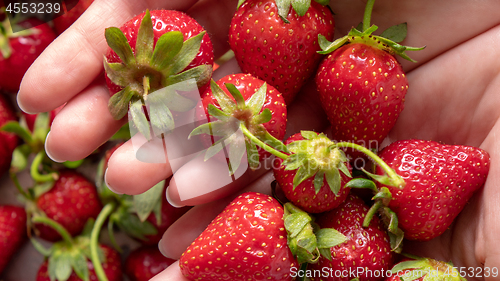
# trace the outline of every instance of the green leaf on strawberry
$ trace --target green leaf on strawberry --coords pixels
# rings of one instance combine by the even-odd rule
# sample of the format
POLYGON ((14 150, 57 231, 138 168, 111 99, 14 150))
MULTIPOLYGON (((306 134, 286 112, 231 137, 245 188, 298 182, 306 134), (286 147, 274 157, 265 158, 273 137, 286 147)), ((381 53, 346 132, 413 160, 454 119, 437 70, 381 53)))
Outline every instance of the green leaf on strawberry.
POLYGON ((395 265, 390 272, 395 276, 400 278, 396 280, 408 281, 412 281, 420 278, 424 281, 438 280, 455 281, 467 281, 450 261, 449 263, 428 258, 417 258, 419 259, 403 261, 395 265))
MULTIPOLYGON (((105 34, 106 40, 109 46, 120 58, 121 62, 110 63, 105 56, 104 65, 107 76, 111 82, 123 89, 112 96, 108 106, 111 113, 115 119, 122 119, 126 114, 130 103, 134 103, 141 100, 147 99, 148 94, 168 86, 191 79, 195 79, 198 86, 206 84, 211 77, 212 65, 200 65, 185 71, 183 71, 196 57, 200 49, 202 40, 206 32, 201 32, 195 36, 184 41, 184 35, 179 31, 171 31, 164 34, 158 39, 155 47, 154 43, 153 25, 150 12, 146 11, 138 31, 137 40, 133 50, 123 32, 118 28, 113 27, 106 29, 105 34)), ((175 107, 170 109, 176 111, 175 107)))

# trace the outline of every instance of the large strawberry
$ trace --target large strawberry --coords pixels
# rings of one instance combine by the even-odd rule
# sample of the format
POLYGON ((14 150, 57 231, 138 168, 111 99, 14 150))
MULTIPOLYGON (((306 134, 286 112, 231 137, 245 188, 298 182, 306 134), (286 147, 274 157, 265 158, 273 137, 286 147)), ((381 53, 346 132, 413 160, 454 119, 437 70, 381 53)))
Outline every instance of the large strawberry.
POLYGON ((331 210, 335 208, 344 201, 349 193, 350 188, 345 187, 351 176, 348 161, 342 150, 335 148, 335 144, 323 134, 319 134, 314 132, 303 131, 294 135, 287 139, 285 143, 293 154, 286 160, 277 157, 273 166, 274 176, 284 192, 285 196, 297 206, 306 211, 312 213, 319 213, 331 210))
POLYGON ((80 0, 73 6, 74 1, 63 1, 61 4, 61 14, 55 16, 57 16, 53 21, 55 31, 59 34, 63 32, 73 24, 86 10, 93 2, 95 0, 80 0))
POLYGON ((35 18, 32 18, 16 23, 7 19, 0 23, 0 78, 0 88, 6 92, 17 93, 23 76, 30 66, 48 45, 54 40, 56 36, 48 24, 41 21, 35 18), (11 33, 12 27, 18 32, 11 33), (25 29, 20 31, 17 29, 25 29))
MULTIPOLYGON (((321 64, 315 78, 322 105, 332 126, 334 138, 339 141, 350 141, 371 148, 377 148, 392 128, 404 107, 404 102, 408 87, 408 81, 400 64, 393 55, 399 55, 406 59, 412 60, 406 55, 405 50, 418 50, 422 49, 403 46, 396 43, 404 39, 406 35, 406 25, 400 25, 395 28, 391 28, 380 36, 371 35, 378 28, 365 21, 362 32, 353 28, 347 36, 338 39, 332 43, 321 37, 319 42, 323 50, 322 54, 329 54, 321 64), (403 30, 403 36, 394 36, 396 30, 403 30), (393 42, 384 35, 394 40, 393 42)), ((373 0, 367 2, 366 14, 370 15, 373 7, 373 0)), ((352 153, 352 158, 360 155, 352 153)))
MULTIPOLYGON (((203 133, 223 138, 216 139, 217 143, 224 141, 231 143, 229 150, 229 157, 233 164, 240 161, 247 145, 247 154, 250 166, 255 169, 259 164, 259 160, 266 157, 270 154, 257 147, 255 140, 257 139, 272 146, 283 146, 279 140, 283 139, 286 130, 287 112, 283 97, 276 89, 263 81, 248 74, 233 74, 222 78, 217 83, 212 82, 211 93, 203 99, 203 106, 206 114, 212 122, 199 126, 190 135, 202 134, 203 133), (247 139, 240 138, 235 134, 240 129, 247 139)), ((221 150, 222 146, 214 145, 208 154, 213 155, 221 150)), ((233 171, 235 171, 237 167, 233 167, 233 171)))
POLYGON ((233 280, 237 281, 250 280, 277 280, 284 281, 293 279, 291 272, 298 269, 299 263, 314 262, 322 255, 331 259, 328 249, 345 241, 346 237, 332 229, 323 229, 313 228, 311 223, 312 218, 304 212, 290 203, 285 204, 285 209, 273 198, 267 195, 252 192, 248 192, 237 197, 215 218, 205 230, 188 248, 181 256, 179 263, 181 271, 189 280, 233 280))
POLYGON ((346 236, 348 240, 344 243, 331 248, 332 261, 321 257, 318 263, 311 265, 310 269, 324 271, 326 267, 329 274, 323 278, 315 277, 310 279, 315 280, 330 281, 337 280, 350 280, 357 277, 361 281, 372 281, 381 280, 382 276, 377 277, 369 274, 375 272, 381 273, 389 270, 393 263, 393 253, 390 246, 389 236, 385 232, 382 224, 378 217, 374 216, 371 221, 369 227, 363 227, 363 222, 368 213, 369 209, 363 201, 358 197, 351 194, 339 207, 331 211, 321 214, 316 221, 321 228, 334 228, 346 236))
MULTIPOLYGON (((119 29, 115 27, 106 29, 105 36, 109 47, 104 60, 104 65, 108 87, 112 96, 109 102, 109 109, 115 119, 120 119, 126 115, 130 103, 147 99, 148 94, 174 84, 192 79, 195 79, 202 95, 209 87, 209 81, 211 77, 213 61, 213 48, 207 33, 194 19, 182 12, 170 10, 154 10, 150 12, 147 11, 131 19, 119 29)), ((175 107, 170 109, 175 111, 175 107)))
MULTIPOLYGON (((441 144, 433 141, 415 140, 405 140, 392 143, 381 151, 380 157, 400 175, 407 182, 403 188, 386 186, 393 196, 388 205, 398 216, 399 226, 403 231, 406 239, 426 241, 441 235, 451 224, 464 207, 473 194, 484 185, 489 171, 490 159, 487 152, 478 148, 467 146, 441 144)), ((377 174, 382 175, 383 171, 377 169, 377 174)), ((379 188, 385 185, 379 184, 379 188)))
MULTIPOLYGON (((34 188, 34 192, 35 198, 28 202, 27 208, 28 214, 35 216, 38 215, 45 216, 59 223, 73 236, 79 234, 83 229, 88 219, 96 218, 102 207, 98 197, 96 187, 81 174, 72 170, 64 170, 59 173, 58 178, 55 182, 49 183, 41 184, 34 188)), ((51 228, 41 224, 34 224, 34 230, 37 235, 42 238, 49 241, 56 241, 62 238, 51 228)))
POLYGON ((26 239, 26 223, 27 219, 25 210, 21 207, 6 205, 0 206, 0 275, 12 256, 26 239))
POLYGON ((247 1, 239 1, 239 7, 231 22, 229 36, 229 43, 241 68, 245 73, 249 73, 267 82, 283 94, 287 105, 291 103, 298 91, 315 72, 322 56, 317 53, 320 49, 317 41, 320 34, 332 41, 334 30, 334 20, 331 10, 324 6, 326 1, 245 0, 247 1))
POLYGON ((175 260, 166 257, 162 255, 157 246, 143 246, 131 252, 127 258, 125 262, 125 273, 131 281, 147 281, 162 271, 175 262, 175 260))
MULTIPOLYGON (((12 154, 18 143, 18 138, 13 134, 5 132, 0 131, 0 176, 8 170, 11 163, 12 154)), ((12 107, 8 100, 0 93, 0 128, 9 122, 16 120, 16 116, 12 107)))
POLYGON ((216 217, 203 233, 197 238, 181 256, 179 264, 183 275, 192 280, 218 280, 222 279, 243 280, 253 279, 282 280, 292 280, 289 269, 299 266, 287 245, 287 233, 284 226, 283 217, 284 213, 283 208, 276 200, 266 195, 255 193, 246 193, 233 200, 220 215, 216 217))

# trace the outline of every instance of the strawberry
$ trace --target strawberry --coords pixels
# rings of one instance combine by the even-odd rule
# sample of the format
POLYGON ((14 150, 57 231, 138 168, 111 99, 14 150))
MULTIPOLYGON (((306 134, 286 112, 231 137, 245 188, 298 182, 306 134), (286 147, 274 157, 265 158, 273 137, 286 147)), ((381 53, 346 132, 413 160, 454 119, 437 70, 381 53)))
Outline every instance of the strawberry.
POLYGON ((173 259, 167 258, 160 253, 157 246, 144 246, 139 248, 138 248, 130 253, 125 262, 125 273, 131 281, 147 281, 162 271, 175 262, 173 259))
POLYGON ((79 0, 75 5, 71 5, 74 3, 67 3, 71 1, 63 1, 61 4, 61 14, 59 15, 53 20, 54 28, 57 34, 61 34, 63 32, 68 28, 85 12, 88 7, 92 4, 93 0, 79 0))
MULTIPOLYGON (((59 223, 73 236, 79 234, 83 229, 88 219, 97 217, 102 207, 95 186, 82 175, 75 171, 71 170, 64 170, 59 173, 59 178, 55 181, 50 189, 35 199, 35 204, 28 204, 28 214, 37 214, 41 213, 59 223)), ((35 233, 42 238, 49 241, 57 241, 61 237, 52 229, 44 225, 35 224, 35 233)))
POLYGON ((351 177, 349 164, 347 159, 342 151, 338 149, 331 149, 336 145, 324 135, 313 132, 301 131, 303 132, 293 135, 287 139, 285 143, 294 156, 290 157, 286 160, 277 157, 273 165, 274 176, 284 192, 286 197, 297 206, 309 213, 319 213, 331 210, 335 208, 344 201, 349 193, 350 188, 345 186, 351 177), (300 168, 295 165, 300 163, 300 168))
POLYGON ((188 248, 181 256, 179 263, 182 274, 190 280, 203 280, 207 281, 216 280, 277 280, 284 281, 293 279, 290 274, 291 268, 299 266, 287 245, 287 234, 283 220, 284 211, 282 206, 270 196, 249 192, 239 196, 230 203, 221 214, 214 219, 207 228, 188 248))
MULTIPOLYGON (((8 170, 11 163, 12 154, 18 143, 18 138, 13 134, 5 132, 0 131, 0 176, 8 170)), ((8 100, 0 93, 0 128, 7 123, 12 121, 16 121, 16 116, 12 107, 8 100)))
MULTIPOLYGON (((118 252, 112 248, 108 246, 104 245, 100 245, 101 250, 104 258, 102 265, 106 276, 109 281, 118 281, 122 280, 122 269, 120 257, 118 252)), ((50 259, 44 261, 37 272, 36 281, 50 281, 54 280, 61 281, 73 281, 86 280, 81 277, 70 267, 70 274, 67 279, 63 278, 58 278, 57 275, 52 277, 55 279, 51 278, 49 267, 50 259)), ((87 258, 84 265, 86 265, 88 273, 88 280, 93 281, 97 281, 99 280, 95 272, 94 267, 91 261, 87 258)))
POLYGON ((395 265, 390 272, 390 276, 385 279, 385 281, 414 281, 435 280, 458 281, 464 281, 468 280, 463 277, 464 272, 459 272, 456 267, 454 267, 452 263, 448 263, 428 258, 419 258, 415 260, 409 260, 403 261, 395 265))
POLYGON ((0 43, 0 59, 0 84, 0 88, 7 92, 17 93, 22 79, 25 73, 35 60, 50 43, 54 40, 56 36, 48 24, 41 21, 35 18, 30 18, 23 21, 16 23, 7 19, 0 23, 0 43), (18 32, 11 33, 12 28, 18 32))
POLYGON ((0 275, 12 256, 18 249, 26 239, 26 223, 27 219, 25 210, 21 207, 6 205, 0 206, 0 249, 2 249, 0 252, 0 275))
POLYGON ((382 277, 371 276, 369 272, 385 272, 391 268, 393 261, 393 255, 390 249, 390 244, 388 235, 384 232, 382 223, 376 215, 371 219, 369 227, 363 227, 362 224, 369 210, 368 206, 358 197, 351 194, 347 199, 334 210, 324 213, 318 216, 316 222, 320 227, 334 228, 346 236, 348 240, 344 243, 331 248, 332 262, 322 257, 319 259, 318 263, 310 265, 310 269, 323 271, 327 268, 328 276, 323 276, 324 278, 315 277, 310 280, 320 280, 324 281, 333 280, 350 280, 357 277, 361 281, 368 280, 372 281, 381 280, 382 277), (339 277, 340 274, 344 275, 339 277))
POLYGON ((291 103, 295 96, 308 79, 314 74, 323 55, 316 53, 321 50, 317 42, 320 34, 332 41, 334 32, 334 20, 331 10, 316 1, 293 1, 293 9, 290 9, 290 1, 278 0, 248 0, 239 2, 239 7, 232 20, 229 33, 229 42, 241 69, 245 72, 261 79, 273 86, 283 94, 287 105, 291 103))
MULTIPOLYGON (((321 102, 331 124, 335 140, 357 143, 365 147, 378 149, 378 146, 387 135, 394 125, 404 107, 404 102, 408 87, 408 81, 400 64, 393 55, 397 55, 412 61, 404 52, 424 49, 403 46, 393 41, 401 42, 406 36, 406 24, 390 28, 380 36, 371 35, 378 27, 367 22, 363 24, 363 31, 353 28, 347 36, 338 39, 332 43, 320 36, 319 43, 323 50, 321 54, 329 54, 320 64, 315 80, 321 102), (402 34, 395 33, 394 29, 402 29, 402 34)), ((374 1, 368 1, 366 13, 370 16, 374 1)), ((353 153, 351 157, 356 157, 360 154, 353 153)))
POLYGON ((129 104, 146 99, 148 94, 171 85, 191 79, 195 79, 201 94, 209 89, 209 81, 211 77, 213 61, 213 48, 207 33, 196 21, 184 13, 171 10, 153 10, 141 14, 128 21, 119 29, 115 27, 106 29, 105 35, 109 48, 105 56, 104 63, 108 88, 112 97, 109 102, 109 109, 115 119, 122 119, 127 113, 129 104))
MULTIPOLYGON (((239 161, 243 155, 244 149, 239 150, 236 148, 244 148, 246 144, 240 144, 245 140, 237 138, 235 132, 240 128, 247 137, 250 135, 272 146, 274 145, 283 146, 279 140, 283 138, 286 130, 287 112, 283 97, 276 89, 263 81, 248 74, 233 74, 222 78, 216 83, 212 81, 211 93, 203 99, 203 109, 211 122, 200 126, 193 131, 190 135, 206 134, 224 138, 215 140, 219 143, 228 139, 231 143, 228 155, 237 155, 239 161)), ((251 167, 256 168, 259 164, 258 160, 266 157, 270 154, 257 147, 255 143, 247 138, 245 143, 252 148, 247 151, 247 156, 251 167)), ((207 154, 219 152, 222 147, 213 145, 214 150, 220 148, 214 152, 209 150, 207 154)), ((213 143, 207 138, 205 142, 213 143)), ((234 172, 238 167, 233 167, 234 172)))
MULTIPOLYGON (((481 149, 469 146, 441 144, 433 141, 415 140, 403 140, 392 143, 381 151, 379 156, 405 180, 406 184, 401 188, 379 184, 379 188, 386 186, 393 196, 388 205, 398 216, 399 226, 404 232, 405 238, 413 240, 427 241, 440 235, 447 229, 465 206, 474 193, 484 185, 487 177, 490 165, 490 158, 488 153, 481 149)), ((377 174, 381 175, 385 173, 378 169, 377 174)))

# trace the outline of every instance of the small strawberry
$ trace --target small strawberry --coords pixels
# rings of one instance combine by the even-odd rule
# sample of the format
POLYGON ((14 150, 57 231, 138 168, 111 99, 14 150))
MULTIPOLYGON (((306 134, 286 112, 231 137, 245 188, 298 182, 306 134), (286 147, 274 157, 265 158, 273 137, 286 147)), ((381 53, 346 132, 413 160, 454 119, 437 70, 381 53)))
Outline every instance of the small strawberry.
MULTIPOLYGON (((389 29, 380 36, 371 35, 378 28, 368 22, 363 24, 363 32, 353 28, 347 36, 338 39, 332 43, 321 36, 319 41, 323 50, 321 54, 329 54, 322 62, 316 75, 315 80, 320 96, 321 102, 331 124, 335 140, 355 142, 368 148, 378 147, 394 125, 404 107, 404 102, 408 87, 408 81, 400 64, 393 55, 397 54, 406 59, 411 60, 404 52, 423 49, 403 46, 396 43, 402 41, 406 35, 406 24, 400 25, 389 29), (395 29, 402 29, 404 34, 400 36, 392 36, 395 29), (384 35, 394 40, 386 39, 384 35)), ((366 13, 371 14, 374 1, 368 1, 366 13)), ((351 157, 358 157, 355 152, 351 157)))
MULTIPOLYGON (((304 212, 290 203, 285 204, 285 209, 274 199, 270 196, 252 192, 248 192, 237 197, 217 216, 205 230, 188 248, 181 256, 179 263, 182 274, 190 280, 233 280, 237 281, 250 280, 293 280, 292 270, 297 269, 300 263, 314 262, 330 248, 346 241, 346 237, 333 229, 322 229, 314 228, 312 224, 312 218, 304 212)), ((325 258, 332 258, 327 254, 325 258)))
POLYGON ((25 73, 35 60, 50 43, 54 40, 56 36, 48 24, 43 22, 36 18, 32 18, 16 23, 7 19, 0 23, 0 78, 0 88, 6 92, 17 93, 22 79, 25 73), (13 28, 18 32, 11 33, 13 28), (20 31, 16 30, 17 28, 25 29, 20 31))
POLYGON ((297 206, 309 213, 319 213, 331 210, 335 208, 344 201, 349 193, 350 188, 345 187, 351 176, 349 163, 342 150, 335 149, 335 144, 324 135, 313 132, 301 131, 303 132, 293 135, 284 142, 293 154, 286 160, 277 157, 273 165, 274 175, 277 181, 284 192, 286 197, 297 206))
POLYGON ((391 276, 385 279, 385 281, 421 281, 432 280, 455 281, 467 281, 463 276, 462 278, 463 273, 459 272, 452 264, 428 258, 417 258, 419 259, 403 261, 395 265, 390 272, 391 276))
MULTIPOLYGON (((0 176, 8 170, 11 163, 12 154, 18 143, 18 138, 14 134, 0 131, 0 176)), ((4 95, 0 94, 0 128, 7 123, 12 121, 16 121, 16 116, 14 111, 11 105, 4 95)))
POLYGON ((345 202, 333 210, 319 215, 316 222, 320 227, 333 228, 346 236, 348 240, 341 244, 331 248, 332 261, 322 257, 319 259, 318 263, 310 265, 310 269, 324 271, 327 267, 329 275, 323 278, 315 277, 310 280, 334 281, 332 280, 350 280, 356 278, 361 281, 372 281, 381 280, 383 277, 370 276, 370 272, 385 272, 390 269, 393 263, 393 254, 391 249, 388 235, 384 232, 382 222, 375 216, 372 218, 368 227, 363 227, 362 223, 367 215, 369 210, 368 206, 358 197, 352 194, 348 196, 345 202), (340 272, 343 276, 339 277, 340 272))
MULTIPOLYGON (((473 194, 484 185, 489 171, 490 159, 488 152, 478 148, 467 146, 441 144, 433 141, 413 140, 404 140, 392 143, 381 151, 379 156, 405 180, 406 184, 401 188, 379 184, 379 187, 387 187, 392 194, 392 198, 387 206, 398 215, 399 226, 404 232, 406 239, 426 241, 441 235, 451 224, 464 207, 473 194)), ((381 175, 385 173, 378 169, 377 174, 381 175)))
POLYGON ((26 223, 27 219, 25 210, 21 207, 6 205, 0 206, 0 275, 12 256, 18 249, 26 239, 26 223))
POLYGON ((125 262, 125 273, 131 281, 147 281, 162 271, 175 262, 175 260, 166 257, 162 255, 157 246, 144 246, 135 250, 130 253, 125 262))
MULTIPOLYGON (((206 114, 212 122, 199 126, 190 135, 206 134, 224 138, 216 140, 216 144, 226 141, 231 143, 229 151, 229 159, 236 159, 230 163, 239 162, 245 151, 245 145, 249 147, 247 154, 250 166, 255 169, 259 164, 259 160, 269 156, 265 151, 257 147, 254 141, 249 139, 238 138, 235 132, 241 130, 245 136, 251 135, 261 141, 271 145, 283 146, 279 140, 283 139, 286 130, 287 112, 283 97, 276 89, 263 81, 248 74, 232 74, 221 79, 216 83, 212 81, 211 93, 203 99, 203 106, 206 114)), ((221 150, 222 146, 213 145, 206 154, 214 155, 221 150)), ((206 138, 205 142, 213 143, 206 138)), ((233 167, 234 172, 238 167, 233 167)))
MULTIPOLYGON (((53 184, 49 183, 38 187, 50 188, 39 192, 42 194, 35 198, 33 203, 28 203, 27 210, 30 215, 40 214, 49 218, 59 223, 73 236, 79 234, 83 229, 88 219, 97 217, 102 207, 95 186, 82 175, 75 171, 71 170, 64 170, 59 173, 58 179, 53 184)), ((35 233, 40 237, 48 241, 56 241, 62 238, 52 229, 44 225, 34 224, 35 233)))
POLYGON ((115 27, 106 29, 105 36, 109 47, 104 60, 107 83, 112 97, 109 102, 109 109, 114 119, 121 119, 126 115, 130 104, 147 99, 148 94, 174 84, 191 79, 195 79, 201 94, 209 89, 209 81, 211 77, 213 61, 213 48, 207 33, 196 21, 184 13, 171 10, 153 10, 141 14, 131 19, 119 29, 115 27))
POLYGON ((95 0, 79 0, 75 5, 71 5, 70 1, 64 1, 61 4, 61 14, 54 18, 53 22, 55 31, 59 34, 63 33, 66 29, 70 27, 86 10, 93 2, 95 0))
POLYGON ((66 280, 74 281, 81 280, 85 281, 94 280, 92 281, 102 280, 117 281, 122 280, 122 269, 120 256, 118 252, 106 245, 98 243, 99 235, 102 225, 105 219, 105 208, 102 213, 98 216, 103 218, 97 220, 89 219, 86 223, 82 232, 79 236, 74 237, 59 223, 47 217, 38 216, 34 216, 32 220, 37 224, 41 224, 57 233, 63 239, 52 244, 49 249, 45 248, 38 240, 31 238, 32 245, 47 258, 41 265, 37 274, 37 281, 68 281, 66 280))
POLYGON ((231 22, 229 34, 229 43, 243 72, 248 73, 265 81, 283 94, 287 105, 291 103, 298 92, 305 83, 315 72, 323 55, 316 53, 321 50, 317 41, 320 34, 332 41, 334 32, 334 19, 330 9, 317 1, 294 1, 274 0, 248 0, 239 2, 238 9, 231 22))

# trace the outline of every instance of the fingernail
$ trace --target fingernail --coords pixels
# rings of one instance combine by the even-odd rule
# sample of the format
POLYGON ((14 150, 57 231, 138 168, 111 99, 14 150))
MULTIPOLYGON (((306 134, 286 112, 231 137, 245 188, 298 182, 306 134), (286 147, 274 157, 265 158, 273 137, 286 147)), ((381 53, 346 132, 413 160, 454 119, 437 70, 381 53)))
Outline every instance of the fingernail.
POLYGON ((47 155, 51 160, 55 162, 60 163, 64 162, 66 160, 60 160, 56 158, 53 157, 49 149, 48 148, 48 144, 49 142, 50 130, 46 137, 44 146, 45 150, 45 151, 47 155))
POLYGON ((124 193, 117 192, 109 183, 107 179, 107 176, 108 168, 107 168, 104 175, 104 179, 105 183, 109 190, 110 190, 116 194, 121 195, 124 193))
POLYGON ((24 105, 22 103, 19 97, 20 97, 19 92, 18 93, 16 96, 17 103, 19 108, 24 112, 29 114, 33 114, 33 113, 26 110, 24 105))
POLYGON ((174 204, 171 198, 170 199, 169 191, 169 187, 167 187, 166 192, 166 198, 169 204, 176 208, 180 208, 186 206, 184 205, 180 205, 174 204))
POLYGON ((165 252, 162 246, 162 238, 158 243, 158 248, 161 254, 166 257, 169 258, 165 253, 165 252))

